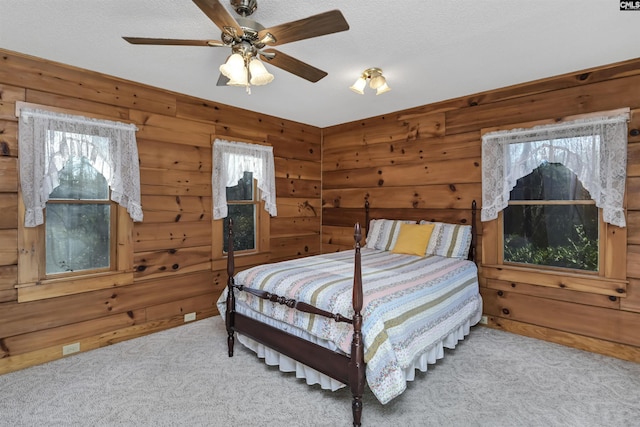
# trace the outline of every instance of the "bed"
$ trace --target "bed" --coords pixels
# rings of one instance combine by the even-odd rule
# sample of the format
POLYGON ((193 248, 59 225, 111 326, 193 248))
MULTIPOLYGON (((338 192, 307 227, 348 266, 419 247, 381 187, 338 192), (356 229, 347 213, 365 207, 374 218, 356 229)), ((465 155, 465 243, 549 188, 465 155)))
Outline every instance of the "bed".
POLYGON ((424 371, 444 355, 444 348, 453 348, 481 318, 482 300, 479 293, 477 268, 474 261, 476 211, 475 200, 472 206, 471 225, 450 224, 437 222, 389 219, 369 219, 369 210, 366 204, 367 243, 361 246, 362 232, 359 223, 354 226, 354 250, 338 252, 256 266, 235 274, 233 255, 233 226, 229 226, 228 284, 218 303, 219 312, 224 313, 228 336, 228 354, 232 357, 236 338, 269 364, 279 366, 282 371, 294 371, 308 383, 334 390, 345 385, 351 388, 353 425, 361 425, 363 392, 366 384, 383 405, 401 394, 417 369, 424 371))

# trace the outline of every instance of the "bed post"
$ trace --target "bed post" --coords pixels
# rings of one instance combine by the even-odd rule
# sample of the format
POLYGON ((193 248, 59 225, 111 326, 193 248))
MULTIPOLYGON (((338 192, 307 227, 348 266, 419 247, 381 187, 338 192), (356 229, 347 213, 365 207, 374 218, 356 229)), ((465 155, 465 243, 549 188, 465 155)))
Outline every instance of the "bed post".
POLYGON ((229 357, 233 357, 234 343, 234 330, 235 298, 233 284, 234 286, 234 260, 233 237, 233 220, 229 218, 228 248, 227 257, 227 274, 228 280, 227 287, 226 310, 225 316, 227 333, 228 333, 228 353, 229 357))
POLYGON ((354 279, 352 301, 354 313, 353 320, 353 335, 351 347, 351 354, 349 364, 349 381, 353 399, 352 402, 353 426, 361 426, 362 402, 362 398, 364 390, 365 376, 364 349, 364 343, 362 337, 362 316, 361 312, 363 304, 363 295, 361 265, 361 254, 360 241, 362 236, 360 224, 356 223, 354 232, 355 248, 355 256, 354 279))
POLYGON ((365 202, 365 238, 368 236, 370 219, 370 205, 368 199, 366 199, 365 202))
POLYGON ((476 215, 477 207, 476 200, 472 200, 471 211, 471 242, 468 256, 468 260, 476 262, 476 244, 477 222, 476 215))

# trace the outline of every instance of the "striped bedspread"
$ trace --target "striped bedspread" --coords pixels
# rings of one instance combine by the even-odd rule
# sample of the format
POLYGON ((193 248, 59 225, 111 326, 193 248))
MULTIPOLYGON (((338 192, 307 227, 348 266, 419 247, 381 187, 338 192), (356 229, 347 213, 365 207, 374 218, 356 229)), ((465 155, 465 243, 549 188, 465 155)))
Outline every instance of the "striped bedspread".
MULTIPOLYGON (((482 302, 478 289, 477 268, 473 262, 437 256, 420 257, 362 248, 362 272, 364 296, 363 329, 367 383, 380 402, 386 403, 404 391, 406 384, 405 370, 412 366, 417 357, 429 350, 462 325, 479 319, 482 302)), ((236 274, 236 283, 308 303, 327 311, 353 317, 352 294, 354 264, 353 251, 344 251, 254 267, 236 274)), ((345 353, 350 353, 352 326, 319 316, 299 312, 283 305, 266 301, 245 292, 236 292, 237 300, 271 318, 291 324, 319 338, 333 342, 345 353)), ((224 311, 224 294, 219 301, 219 307, 224 311)))

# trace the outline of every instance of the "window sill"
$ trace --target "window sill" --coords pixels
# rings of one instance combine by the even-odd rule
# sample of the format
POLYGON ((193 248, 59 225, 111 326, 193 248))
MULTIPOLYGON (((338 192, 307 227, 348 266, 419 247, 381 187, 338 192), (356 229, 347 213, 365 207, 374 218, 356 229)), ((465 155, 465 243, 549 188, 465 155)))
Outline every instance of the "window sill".
POLYGON ((129 285, 133 283, 133 272, 113 271, 115 272, 107 272, 62 278, 48 279, 33 283, 20 284, 15 286, 18 292, 18 303, 25 302, 34 301, 62 296, 71 295, 129 285))
POLYGON ((487 279, 492 279, 505 281, 515 283, 522 283, 596 294, 611 296, 622 298, 627 296, 627 289, 628 281, 603 277, 595 275, 560 271, 543 270, 534 268, 508 265, 490 265, 482 264, 482 275, 487 279))

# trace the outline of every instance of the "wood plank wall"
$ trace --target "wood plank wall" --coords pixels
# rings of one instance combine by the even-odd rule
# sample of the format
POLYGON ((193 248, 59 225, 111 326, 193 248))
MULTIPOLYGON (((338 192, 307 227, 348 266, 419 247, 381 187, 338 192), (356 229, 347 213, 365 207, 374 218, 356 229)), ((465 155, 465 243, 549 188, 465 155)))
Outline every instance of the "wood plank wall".
MULTIPOLYGON (((447 220, 455 222, 469 220, 469 205, 474 199, 481 203, 481 129, 628 107, 632 110, 628 149, 627 203, 628 210, 627 275, 629 283, 626 297, 619 298, 532 285, 523 274, 517 285, 486 279, 480 271, 484 310, 491 326, 592 351, 632 360, 640 361, 640 198, 640 60, 636 59, 424 106, 323 129, 322 194, 323 217, 322 232, 322 252, 328 252, 352 248, 353 223, 364 219, 362 208, 365 199, 370 201, 373 217, 447 220)), ((482 227, 477 240, 482 245, 482 227)))
MULTIPOLYGON (((265 259, 275 261, 320 253, 321 129, 310 126, 206 101, 0 49, 0 374, 61 357, 61 346, 78 341, 83 351, 182 324, 184 313, 196 312, 198 319, 217 314, 215 303, 226 282, 225 260, 212 258, 212 246, 222 244, 212 240, 211 198, 212 140, 216 138, 269 144, 274 147, 278 216, 270 219, 270 252, 265 259), (19 217, 17 120, 14 108, 17 100, 72 110, 78 113, 135 123, 139 129, 137 133, 141 172, 141 186, 144 222, 134 224, 134 285, 18 304, 16 291, 19 217)), ((219 343, 222 352, 227 344, 219 343)))

